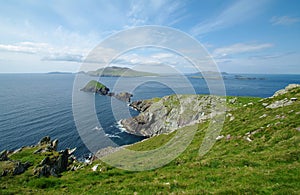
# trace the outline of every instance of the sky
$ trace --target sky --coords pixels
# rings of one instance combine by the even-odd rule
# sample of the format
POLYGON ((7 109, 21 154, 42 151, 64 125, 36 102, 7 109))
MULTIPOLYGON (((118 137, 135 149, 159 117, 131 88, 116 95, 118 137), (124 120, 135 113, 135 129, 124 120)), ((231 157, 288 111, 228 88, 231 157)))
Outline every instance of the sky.
MULTIPOLYGON (((1 0, 0 13, 0 73, 34 73, 60 71, 67 72, 75 72, 79 70, 88 54, 92 50, 104 40, 120 31, 146 25, 156 25, 170 27, 186 33, 201 43, 212 57, 221 71, 232 73, 288 74, 300 74, 300 0, 294 0, 186 0, 78 0, 74 1, 68 0, 49 0, 45 1, 35 0, 1 0)), ((191 72, 191 68, 186 70, 182 64, 186 63, 175 54, 162 49, 152 49, 148 51, 144 50, 139 51, 133 50, 122 55, 114 62, 123 62, 117 65, 131 67, 137 64, 180 64, 183 72, 191 72)))

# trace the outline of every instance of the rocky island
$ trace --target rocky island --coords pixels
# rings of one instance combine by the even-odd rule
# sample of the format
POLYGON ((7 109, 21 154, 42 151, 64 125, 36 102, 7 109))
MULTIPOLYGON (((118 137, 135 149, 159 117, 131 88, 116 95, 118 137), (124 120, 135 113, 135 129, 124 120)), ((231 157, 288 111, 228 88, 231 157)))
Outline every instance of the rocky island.
POLYGON ((107 95, 110 90, 110 89, 106 87, 106 86, 99 82, 95 80, 92 80, 90 81, 86 84, 84 88, 81 89, 81 91, 88 92, 97 93, 101 95, 107 95))
POLYGON ((126 102, 130 102, 131 100, 132 94, 127 92, 119 92, 121 93, 108 92, 111 90, 103 84, 95 80, 91 80, 86 84, 84 88, 81 89, 81 91, 95 93, 102 95, 106 95, 112 97, 114 97, 119 100, 126 102))

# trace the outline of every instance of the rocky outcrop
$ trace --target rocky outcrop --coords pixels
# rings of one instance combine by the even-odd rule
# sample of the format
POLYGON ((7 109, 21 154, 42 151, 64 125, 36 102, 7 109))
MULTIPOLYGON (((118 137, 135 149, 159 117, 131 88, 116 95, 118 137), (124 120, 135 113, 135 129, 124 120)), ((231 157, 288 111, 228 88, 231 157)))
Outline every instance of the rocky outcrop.
POLYGON ((60 174, 61 173, 67 170, 69 165, 70 165, 69 162, 71 160, 72 156, 70 156, 69 149, 65 149, 65 150, 59 152, 59 156, 54 156, 50 157, 48 156, 43 159, 40 163, 34 170, 34 174, 40 177, 44 177, 43 176, 47 177, 51 175, 55 177, 58 177, 60 174))
POLYGON ((131 100, 131 98, 133 95, 127 92, 122 92, 120 93, 112 95, 117 99, 122 100, 120 101, 130 102, 131 100))
POLYGON ((153 102, 150 100, 151 101, 143 100, 137 100, 139 101, 132 102, 130 105, 130 106, 138 111, 143 112, 144 112, 151 106, 153 102))
POLYGON ((30 166, 33 166, 33 164, 29 162, 22 163, 21 161, 15 160, 10 159, 10 155, 13 155, 20 152, 34 148, 37 148, 32 155, 42 155, 46 154, 46 157, 39 163, 34 167, 34 175, 40 177, 44 177, 52 176, 59 177, 61 173, 68 170, 70 165, 75 161, 77 162, 75 156, 73 156, 73 152, 74 152, 76 148, 72 149, 73 150, 67 149, 57 152, 58 139, 53 140, 48 136, 41 139, 35 146, 25 147, 25 146, 15 151, 9 153, 9 152, 5 150, 0 153, 0 161, 4 161, 2 165, 6 165, 5 166, 0 174, 0 176, 12 175, 16 175, 24 173, 30 166))
POLYGON ((272 97, 270 98, 273 98, 287 93, 293 89, 298 88, 300 87, 300 84, 290 84, 286 87, 284 88, 286 89, 283 89, 276 91, 272 97))
POLYGON ((267 108, 274 109, 281 107, 283 107, 291 105, 299 99, 296 97, 291 97, 289 98, 284 96, 285 94, 290 93, 295 93, 300 87, 300 85, 298 84, 290 84, 284 89, 282 89, 275 92, 273 96, 269 98, 263 99, 261 100, 264 101, 269 99, 273 99, 275 100, 270 103, 263 102, 262 105, 267 108))
POLYGON ((130 106, 142 112, 137 116, 132 118, 121 120, 121 123, 128 133, 134 134, 139 136, 143 136, 150 137, 158 134, 165 133, 169 133, 174 131, 179 128, 186 126, 195 124, 212 117, 219 113, 217 111, 211 112, 211 107, 216 107, 215 103, 222 101, 222 98, 213 96, 185 95, 172 95, 161 98, 159 101, 148 101, 150 100, 133 102, 130 106))

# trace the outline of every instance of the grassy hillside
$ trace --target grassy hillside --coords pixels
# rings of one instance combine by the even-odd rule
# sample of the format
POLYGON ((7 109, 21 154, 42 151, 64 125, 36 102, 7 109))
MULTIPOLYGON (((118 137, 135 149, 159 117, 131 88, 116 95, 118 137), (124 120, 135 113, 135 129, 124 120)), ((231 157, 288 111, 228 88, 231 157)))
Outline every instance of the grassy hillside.
POLYGON ((95 71, 90 71, 86 73, 92 76, 102 76, 119 77, 132 77, 149 76, 158 76, 157 74, 146 72, 136 71, 129 68, 122 67, 118 67, 112 66, 114 67, 108 67, 99 69, 95 71))
MULTIPOLYGON (((184 152, 169 164, 155 170, 139 172, 124 171, 107 165, 99 160, 76 171, 64 172, 60 178, 51 177, 47 178, 38 178, 32 175, 32 167, 22 175, 0 177, 0 194, 13 194, 17 193, 26 194, 34 193, 39 194, 144 194, 274 194, 300 194, 300 119, 300 88, 294 88, 286 94, 279 95, 273 98, 264 99, 241 97, 228 97, 228 111, 225 123, 221 133, 224 137, 216 142, 212 149, 203 157, 199 157, 198 152, 200 144, 203 139, 208 122, 196 125, 198 130, 192 142, 184 152), (274 108, 267 108, 270 104, 282 101, 290 100, 292 98, 297 98, 297 100, 282 107, 274 108), (96 172, 91 169, 95 164, 100 164, 96 172)), ((174 136, 175 132, 171 134, 155 136, 143 142, 128 147, 133 150, 148 150, 161 146, 174 136)), ((11 157, 20 159, 29 158, 35 165, 41 159, 32 155, 33 149, 29 148, 11 157)))

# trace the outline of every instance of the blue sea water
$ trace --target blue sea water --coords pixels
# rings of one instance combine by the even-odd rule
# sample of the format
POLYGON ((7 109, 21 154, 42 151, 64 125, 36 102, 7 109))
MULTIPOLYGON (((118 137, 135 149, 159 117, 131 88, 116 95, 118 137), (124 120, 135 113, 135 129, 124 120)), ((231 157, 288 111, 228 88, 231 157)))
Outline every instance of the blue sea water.
MULTIPOLYGON (((0 74, 0 151, 4 149, 16 149, 25 145, 32 145, 37 143, 41 137, 48 135, 53 139, 59 139, 59 149, 78 147, 74 155, 79 156, 90 152, 83 142, 76 127, 72 107, 72 101, 73 83, 76 75, 72 74, 0 74)), ((138 115, 137 112, 129 108, 127 104, 123 102, 117 102, 116 110, 119 116, 114 116, 115 112, 111 108, 112 102, 112 98, 83 92, 78 92, 81 96, 83 103, 87 99, 93 98, 95 106, 97 117, 104 131, 106 136, 119 145, 134 143, 142 139, 141 137, 130 135, 120 129, 118 125, 118 120, 124 116, 128 117, 128 113, 132 116, 138 115)), ((257 79, 246 80, 237 79, 233 75, 229 75, 225 80, 226 94, 232 96, 244 96, 267 97, 272 95, 276 91, 283 88, 290 83, 300 83, 300 75, 241 75, 244 77, 257 79)), ((185 92, 186 88, 185 84, 181 84, 176 77, 165 77, 162 83, 160 79, 152 78, 147 82, 143 82, 143 78, 122 78, 122 85, 123 89, 119 89, 115 86, 119 78, 115 77, 101 77, 100 81, 116 92, 133 88, 133 100, 144 99, 155 97, 160 97, 171 94, 181 92, 185 92), (175 87, 170 87, 167 83, 173 83, 175 87)), ((204 79, 190 78, 188 80, 194 88, 196 93, 201 94, 209 94, 209 90, 204 79)), ((89 117, 88 113, 81 113, 85 118, 87 125, 89 122, 89 117)), ((85 80, 98 79, 85 76, 85 80)))

